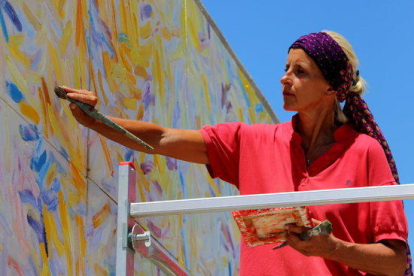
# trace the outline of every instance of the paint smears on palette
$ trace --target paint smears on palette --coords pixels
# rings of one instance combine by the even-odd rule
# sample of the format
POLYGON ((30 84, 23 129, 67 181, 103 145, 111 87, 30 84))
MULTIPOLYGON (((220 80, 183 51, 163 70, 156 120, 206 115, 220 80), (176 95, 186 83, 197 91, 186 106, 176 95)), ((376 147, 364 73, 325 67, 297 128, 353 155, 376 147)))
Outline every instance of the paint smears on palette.
POLYGON ((295 207, 275 208, 251 210, 241 210, 232 212, 234 218, 247 245, 250 246, 254 246, 271 243, 277 246, 283 244, 285 241, 285 225, 292 223, 299 225, 297 226, 313 227, 312 221, 307 207, 302 206, 300 207, 295 207))

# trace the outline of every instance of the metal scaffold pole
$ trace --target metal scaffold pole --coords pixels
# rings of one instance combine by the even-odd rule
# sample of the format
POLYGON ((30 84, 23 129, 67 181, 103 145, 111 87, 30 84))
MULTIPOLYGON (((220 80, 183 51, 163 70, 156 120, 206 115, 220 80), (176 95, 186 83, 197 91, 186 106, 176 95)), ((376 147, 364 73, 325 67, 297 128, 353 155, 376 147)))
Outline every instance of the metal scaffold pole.
POLYGON ((135 223, 134 218, 199 213, 209 213, 240 210, 269 208, 337 204, 382 201, 414 199, 414 184, 393 185, 321 190, 250 195, 189 199, 147 202, 135 202, 135 171, 132 163, 121 163, 119 170, 118 205, 118 229, 117 252, 117 275, 132 275, 134 270, 133 259, 134 250, 150 260, 169 275, 189 275, 188 270, 181 265, 164 247, 139 225, 135 223))

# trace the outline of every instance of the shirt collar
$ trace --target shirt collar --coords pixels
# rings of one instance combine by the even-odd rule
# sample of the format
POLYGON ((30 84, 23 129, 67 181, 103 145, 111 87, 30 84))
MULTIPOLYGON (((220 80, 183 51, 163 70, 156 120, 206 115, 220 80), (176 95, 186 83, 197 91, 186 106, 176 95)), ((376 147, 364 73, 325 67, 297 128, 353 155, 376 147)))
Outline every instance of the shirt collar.
MULTIPOLYGON (((355 139, 358 134, 354 129, 351 124, 345 124, 336 129, 334 133, 334 138, 335 142, 345 142, 350 141, 355 139)), ((292 141, 293 141, 300 144, 302 142, 302 138, 300 134, 296 131, 296 129, 298 122, 298 118, 297 114, 292 117, 292 119, 290 125, 288 129, 292 136, 292 141)))

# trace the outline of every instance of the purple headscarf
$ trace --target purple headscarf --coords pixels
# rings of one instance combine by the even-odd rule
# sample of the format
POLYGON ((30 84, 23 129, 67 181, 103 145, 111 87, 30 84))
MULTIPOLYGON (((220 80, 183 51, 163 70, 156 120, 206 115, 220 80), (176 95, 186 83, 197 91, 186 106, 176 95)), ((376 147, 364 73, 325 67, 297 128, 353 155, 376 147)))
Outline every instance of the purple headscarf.
POLYGON ((323 32, 309 34, 301 37, 290 46, 289 50, 298 48, 302 49, 312 58, 319 68, 327 81, 332 85, 333 89, 337 91, 337 98, 339 102, 346 101, 343 111, 358 132, 366 134, 374 138, 380 143, 383 148, 395 180, 399 183, 399 177, 395 162, 388 144, 366 103, 358 93, 349 91, 354 82, 354 74, 352 66, 347 56, 339 44, 328 34, 323 32))

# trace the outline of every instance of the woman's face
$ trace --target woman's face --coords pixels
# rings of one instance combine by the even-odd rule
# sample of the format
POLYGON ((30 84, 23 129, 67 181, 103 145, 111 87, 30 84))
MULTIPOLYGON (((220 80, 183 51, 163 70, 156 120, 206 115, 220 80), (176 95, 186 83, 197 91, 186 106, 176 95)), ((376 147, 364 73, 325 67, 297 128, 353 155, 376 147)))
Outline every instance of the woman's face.
POLYGON ((297 111, 318 110, 318 107, 328 102, 328 95, 331 103, 332 99, 332 95, 335 95, 335 91, 330 90, 330 84, 325 79, 322 73, 314 61, 308 56, 304 50, 300 49, 291 49, 288 56, 284 75, 281 79, 284 103, 284 109, 290 111, 297 111))

